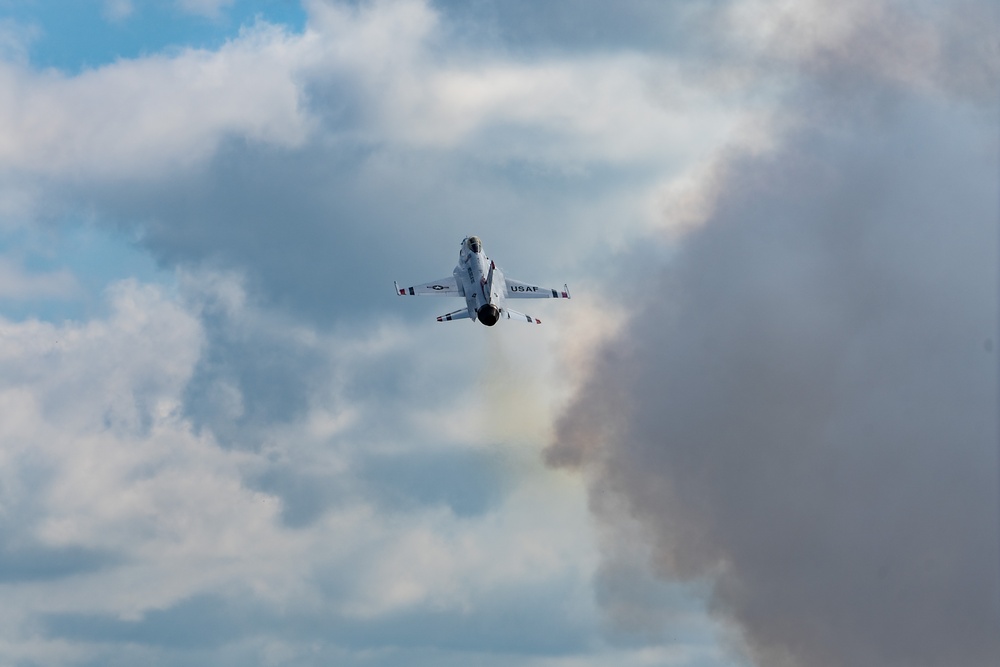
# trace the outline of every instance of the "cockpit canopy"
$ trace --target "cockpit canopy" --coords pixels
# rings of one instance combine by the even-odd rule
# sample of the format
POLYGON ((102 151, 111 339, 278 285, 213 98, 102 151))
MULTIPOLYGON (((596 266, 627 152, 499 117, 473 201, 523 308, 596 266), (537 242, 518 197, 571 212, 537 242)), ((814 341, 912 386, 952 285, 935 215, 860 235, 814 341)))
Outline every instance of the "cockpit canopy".
POLYGON ((466 239, 466 247, 472 252, 478 254, 482 249, 482 243, 478 236, 471 236, 466 239))

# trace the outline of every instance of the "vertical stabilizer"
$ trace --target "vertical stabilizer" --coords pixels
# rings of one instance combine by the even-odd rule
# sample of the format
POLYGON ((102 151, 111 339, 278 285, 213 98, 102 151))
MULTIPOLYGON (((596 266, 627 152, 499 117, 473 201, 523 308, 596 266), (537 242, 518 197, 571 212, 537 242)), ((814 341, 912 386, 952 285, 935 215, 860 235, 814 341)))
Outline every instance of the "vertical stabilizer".
POLYGON ((495 266, 494 262, 491 260, 489 269, 484 289, 484 295, 488 303, 492 303, 493 285, 495 266))

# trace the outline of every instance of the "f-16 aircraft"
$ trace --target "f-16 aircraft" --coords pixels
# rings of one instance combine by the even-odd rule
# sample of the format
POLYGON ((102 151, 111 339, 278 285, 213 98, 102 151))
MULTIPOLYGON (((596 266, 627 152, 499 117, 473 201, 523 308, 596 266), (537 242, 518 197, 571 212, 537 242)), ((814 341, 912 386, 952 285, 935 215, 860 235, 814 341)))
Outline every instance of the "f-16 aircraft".
POLYGON ((506 299, 570 298, 568 286, 564 285, 562 291, 538 286, 506 278, 503 273, 485 253, 480 239, 474 235, 463 239, 458 262, 451 276, 434 281, 404 288, 395 283, 397 294, 403 296, 442 296, 465 297, 466 307, 438 317, 439 322, 463 319, 477 320, 487 326, 493 326, 502 318, 520 320, 530 323, 541 324, 539 319, 506 307, 506 299))

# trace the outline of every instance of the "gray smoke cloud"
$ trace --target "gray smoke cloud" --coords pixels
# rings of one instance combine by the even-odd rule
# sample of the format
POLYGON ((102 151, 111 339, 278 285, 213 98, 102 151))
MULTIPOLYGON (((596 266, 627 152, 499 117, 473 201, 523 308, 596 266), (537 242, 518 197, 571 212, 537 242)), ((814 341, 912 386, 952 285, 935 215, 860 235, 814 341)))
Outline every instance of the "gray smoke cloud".
MULTIPOLYGON (((555 442, 546 453, 550 465, 581 468, 588 477, 592 508, 609 526, 627 518, 642 525, 653 570, 666 579, 710 583, 710 609, 735 632, 749 658, 757 665, 819 667, 959 665, 987 667, 1000 664, 1000 555, 998 551, 997 315, 998 187, 996 104, 980 86, 907 87, 869 70, 850 73, 858 54, 847 49, 795 92, 796 127, 767 155, 735 153, 720 158, 705 188, 713 194, 708 221, 682 238, 669 262, 626 291, 642 296, 628 325, 596 355, 591 375, 561 418, 555 442)), ((996 50, 984 71, 996 72, 996 50)))

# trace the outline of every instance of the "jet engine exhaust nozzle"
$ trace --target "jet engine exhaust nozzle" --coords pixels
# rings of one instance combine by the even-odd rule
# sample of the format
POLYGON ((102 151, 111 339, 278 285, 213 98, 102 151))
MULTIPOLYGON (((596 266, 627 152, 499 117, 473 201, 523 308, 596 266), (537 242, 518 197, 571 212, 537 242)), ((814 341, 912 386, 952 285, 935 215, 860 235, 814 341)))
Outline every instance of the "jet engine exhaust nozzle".
POLYGON ((493 326, 500 320, 500 311, 498 307, 492 304, 488 304, 481 307, 477 310, 477 317, 485 326, 493 326))

